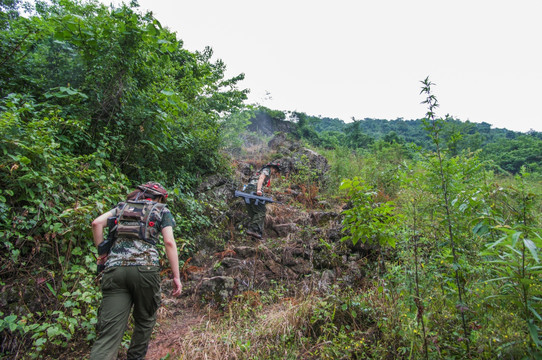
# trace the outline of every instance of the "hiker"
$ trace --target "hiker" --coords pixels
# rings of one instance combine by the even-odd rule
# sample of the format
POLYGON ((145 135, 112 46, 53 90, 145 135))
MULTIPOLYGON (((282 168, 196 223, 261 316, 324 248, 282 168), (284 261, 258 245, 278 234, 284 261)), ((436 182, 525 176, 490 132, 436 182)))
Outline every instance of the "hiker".
POLYGON ((127 353, 127 359, 143 359, 146 354, 152 331, 156 321, 156 312, 161 302, 159 263, 159 254, 156 245, 159 240, 159 234, 162 234, 166 253, 173 275, 173 289, 172 296, 180 296, 182 289, 180 278, 177 248, 173 233, 175 222, 171 213, 165 204, 168 193, 159 183, 149 182, 139 186, 127 196, 126 202, 121 202, 113 209, 97 217, 92 223, 92 232, 96 247, 104 241, 103 232, 109 217, 117 217, 116 238, 108 254, 98 256, 98 264, 105 264, 101 285, 103 296, 102 302, 98 312, 97 337, 90 355, 91 360, 108 360, 117 358, 118 349, 126 329, 130 313, 133 307, 132 313, 134 328, 130 346, 127 353))
MULTIPOLYGON (((280 164, 272 162, 265 165, 261 170, 257 172, 250 178, 249 182, 245 188, 244 191, 248 193, 253 193, 258 196, 263 196, 263 186, 265 185, 269 188, 271 175, 277 175, 280 170, 280 164)), ((252 201, 246 204, 247 211, 250 217, 246 233, 256 238, 261 239, 263 234, 266 212, 266 204, 261 202, 256 204, 252 201)))

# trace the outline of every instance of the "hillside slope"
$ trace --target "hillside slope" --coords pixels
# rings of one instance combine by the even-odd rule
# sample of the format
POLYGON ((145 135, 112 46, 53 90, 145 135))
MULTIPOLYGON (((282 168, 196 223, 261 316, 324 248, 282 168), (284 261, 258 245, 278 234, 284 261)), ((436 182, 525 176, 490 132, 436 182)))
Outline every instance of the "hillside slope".
MULTIPOLYGON (((340 242, 340 213, 344 204, 334 199, 322 199, 318 189, 326 182, 327 160, 317 153, 289 140, 283 135, 278 135, 268 142, 254 147, 242 157, 234 160, 235 170, 234 181, 214 177, 200 185, 200 197, 208 202, 225 205, 226 212, 216 219, 217 233, 202 234, 199 240, 198 250, 182 270, 184 278, 184 290, 181 299, 164 298, 164 307, 160 314, 159 326, 149 352, 149 359, 160 359, 170 353, 173 357, 197 359, 210 358, 224 359, 243 358, 240 344, 229 344, 222 333, 232 331, 243 322, 254 318, 249 314, 265 314, 270 323, 248 325, 245 343, 253 344, 252 354, 257 353, 266 358, 263 354, 271 350, 274 336, 287 335, 287 329, 299 326, 298 322, 307 321, 297 312, 312 311, 315 304, 303 300, 327 295, 334 286, 360 286, 364 279, 364 267, 371 250, 363 246, 352 247, 340 242), (247 181, 247 177, 260 166, 271 159, 280 162, 286 169, 279 179, 273 179, 271 189, 266 193, 283 204, 269 204, 263 240, 257 240, 244 233, 247 218, 243 199, 233 197, 233 191, 247 181), (224 322, 239 322, 230 329, 222 328, 224 322), (264 335, 261 331, 271 332, 264 335)), ((372 320, 367 319, 367 334, 377 333, 372 320)))

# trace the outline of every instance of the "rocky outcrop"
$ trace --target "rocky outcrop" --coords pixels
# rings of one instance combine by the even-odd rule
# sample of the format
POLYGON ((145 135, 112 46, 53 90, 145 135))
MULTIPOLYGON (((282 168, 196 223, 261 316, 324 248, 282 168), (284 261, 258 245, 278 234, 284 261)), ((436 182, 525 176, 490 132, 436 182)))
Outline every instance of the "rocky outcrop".
POLYGON ((201 182, 197 189, 197 192, 200 198, 204 198, 207 200, 216 202, 219 201, 227 201, 231 198, 234 191, 236 187, 235 183, 230 179, 222 175, 212 175, 201 182))
MULTIPOLYGON (((301 146, 300 143, 292 140, 285 133, 279 133, 272 138, 268 143, 269 149, 275 153, 275 158, 273 162, 281 164, 281 175, 286 176, 293 174, 304 178, 310 182, 323 182, 326 178, 326 174, 330 168, 327 159, 318 153, 310 149, 301 146)), ((265 165, 265 161, 258 164, 256 164, 252 160, 245 162, 241 161, 237 163, 237 171, 240 177, 240 182, 245 183, 254 172, 258 171, 261 166, 265 165)))
POLYGON ((259 111, 255 113, 255 117, 250 120, 251 124, 246 128, 250 131, 260 133, 267 136, 273 135, 274 133, 279 132, 289 133, 293 132, 296 126, 294 123, 270 116, 268 113, 259 111))
MULTIPOLYGON (((184 269, 183 274, 186 281, 185 294, 217 303, 227 301, 237 294, 250 290, 267 288, 275 282, 299 283, 299 288, 326 291, 338 280, 352 282, 364 275, 363 261, 374 248, 359 243, 355 245, 340 241, 343 236, 341 229, 341 209, 331 209, 328 205, 312 207, 300 202, 305 190, 293 182, 289 187, 273 195, 276 200, 283 201, 283 205, 272 204, 268 206, 263 240, 257 240, 245 235, 246 208, 243 201, 233 197, 234 190, 240 188, 260 165, 251 159, 236 162, 236 181, 213 175, 201 183, 198 193, 204 203, 210 203, 211 211, 217 211, 216 221, 213 225, 220 237, 205 231, 198 235, 198 251, 193 255, 191 266, 184 269), (222 204, 218 212, 218 203, 222 204)), ((284 134, 279 133, 268 142, 274 161, 280 163, 283 169, 281 175, 312 184, 325 181, 329 166, 326 158, 314 151, 304 147, 284 134)))
POLYGON ((325 291, 337 280, 355 281, 364 275, 362 259, 373 249, 363 244, 352 245, 346 242, 341 242, 340 213, 329 211, 312 211, 308 213, 289 207, 289 211, 283 216, 277 216, 278 208, 270 209, 266 221, 266 239, 256 240, 241 233, 235 235, 237 243, 231 241, 226 249, 217 244, 213 255, 207 250, 201 250, 194 256, 195 272, 185 272, 186 279, 193 285, 188 285, 186 295, 191 294, 199 298, 214 302, 227 301, 236 295, 249 290, 264 289, 276 282, 298 282, 305 287, 325 291))
POLYGON ((282 132, 275 135, 268 143, 269 148, 277 153, 282 154, 289 154, 298 150, 302 145, 297 141, 290 139, 286 133, 282 132))
POLYGON ((269 147, 274 150, 279 154, 284 156, 274 161, 281 164, 283 174, 296 174, 307 177, 307 180, 320 182, 325 179, 326 174, 330 168, 326 158, 313 150, 300 146, 300 144, 291 140, 284 134, 278 134, 268 142, 269 147))

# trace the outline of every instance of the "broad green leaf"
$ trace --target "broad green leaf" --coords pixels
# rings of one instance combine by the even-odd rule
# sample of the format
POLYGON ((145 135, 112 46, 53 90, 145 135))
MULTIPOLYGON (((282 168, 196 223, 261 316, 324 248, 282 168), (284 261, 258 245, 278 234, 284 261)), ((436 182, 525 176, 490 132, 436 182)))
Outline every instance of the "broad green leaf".
POLYGON ((529 309, 533 314, 537 318, 541 321, 542 321, 542 318, 540 314, 538 314, 538 313, 533 307, 529 305, 528 307, 529 309))
POLYGON ((57 295, 56 291, 55 291, 50 283, 46 283, 47 288, 49 289, 54 296, 58 296, 57 295))
POLYGON ((480 222, 472 229, 473 234, 477 235, 482 236, 488 233, 489 232, 489 228, 488 227, 484 222, 480 222))
POLYGON ((11 333, 15 332, 15 331, 17 328, 18 327, 16 323, 9 323, 8 325, 10 332, 13 332, 11 333))
POLYGON ((515 232, 512 236, 513 242, 513 246, 515 246, 515 245, 519 239, 522 234, 522 232, 515 232))
POLYGON ((524 239, 523 241, 525 246, 528 248, 536 262, 538 263, 539 261, 538 254, 538 250, 536 245, 533 241, 528 239, 524 239))
POLYGON ((31 162, 31 160, 25 156, 21 156, 19 159, 20 162, 26 165, 30 164, 31 162))
POLYGON ((537 326, 531 320, 528 325, 529 329, 529 332, 531 336, 531 338, 537 347, 541 347, 542 345, 542 343, 539 338, 537 326))
POLYGON ((50 339, 55 337, 60 334, 61 334, 61 332, 56 326, 52 326, 47 329, 47 335, 49 338, 50 339))

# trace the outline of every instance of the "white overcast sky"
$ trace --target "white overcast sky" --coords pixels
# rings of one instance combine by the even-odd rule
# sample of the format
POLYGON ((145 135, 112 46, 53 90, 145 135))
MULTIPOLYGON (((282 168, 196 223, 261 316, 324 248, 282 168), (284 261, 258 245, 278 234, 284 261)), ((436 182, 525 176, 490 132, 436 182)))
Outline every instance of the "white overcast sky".
MULTIPOLYGON (((163 25, 176 33, 189 51, 203 50, 206 45, 213 48, 215 58, 225 61, 230 77, 244 72, 246 77, 239 87, 250 89, 249 102, 263 105, 272 109, 304 112, 310 115, 339 118, 343 120, 373 118, 393 120, 397 118, 416 119, 424 117, 426 110, 420 94, 421 81, 428 76, 435 85, 433 92, 440 104, 438 116, 451 115, 462 120, 491 123, 494 127, 519 131, 542 130, 542 0, 337 0, 333 1, 305 0, 138 0, 142 10, 150 10, 163 25)), ((100 0, 107 5, 112 0, 100 0)))

